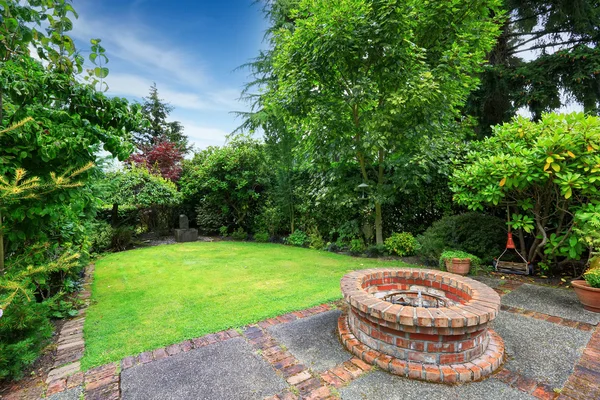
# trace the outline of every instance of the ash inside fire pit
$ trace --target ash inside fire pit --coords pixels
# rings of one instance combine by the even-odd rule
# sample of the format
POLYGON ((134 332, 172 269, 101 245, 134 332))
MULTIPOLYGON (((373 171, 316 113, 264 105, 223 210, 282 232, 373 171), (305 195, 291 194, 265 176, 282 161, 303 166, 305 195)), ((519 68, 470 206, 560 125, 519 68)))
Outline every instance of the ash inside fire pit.
POLYGON ((445 297, 417 290, 407 290, 403 291, 399 291, 390 293, 382 297, 382 299, 393 304, 397 304, 405 306, 432 308, 447 307, 454 304, 454 303, 445 297))

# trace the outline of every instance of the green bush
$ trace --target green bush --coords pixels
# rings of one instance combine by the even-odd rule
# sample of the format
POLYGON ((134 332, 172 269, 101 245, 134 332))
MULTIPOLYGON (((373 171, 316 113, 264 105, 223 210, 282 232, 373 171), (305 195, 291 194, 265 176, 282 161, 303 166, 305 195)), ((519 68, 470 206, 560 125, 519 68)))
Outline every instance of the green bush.
POLYGON ((600 288, 600 268, 594 268, 596 269, 591 269, 587 271, 584 275, 584 278, 589 285, 594 288, 600 288))
POLYGON ((352 239, 350 242, 349 249, 350 253, 356 255, 361 254, 363 253, 365 249, 365 245, 362 239, 352 239))
POLYGON ((366 248, 365 251, 366 256, 370 258, 375 258, 388 255, 389 254, 385 245, 371 245, 366 248))
POLYGON ((222 226, 219 228, 219 232, 220 236, 227 237, 228 235, 228 227, 226 226, 222 226))
POLYGON ((417 237, 420 247, 416 254, 431 262, 437 262, 445 249, 458 249, 476 255, 485 263, 489 263, 503 251, 506 243, 506 222, 499 218, 474 212, 451 216, 447 216, 436 222, 422 235, 417 237))
POLYGON ((263 243, 268 242, 270 237, 268 233, 266 232, 258 232, 254 234, 254 240, 257 242, 261 242, 263 243))
POLYGON ((291 234, 286 238, 285 243, 289 245, 300 247, 304 247, 308 241, 308 236, 302 231, 298 229, 291 234))
POLYGON ((471 259, 471 265, 475 266, 479 266, 481 264, 481 260, 476 256, 472 254, 459 250, 445 250, 441 255, 439 260, 439 264, 440 268, 445 269, 445 261, 455 258, 464 259, 471 259))
POLYGON ((133 242, 133 228, 126 226, 114 228, 112 230, 111 244, 111 248, 116 251, 123 251, 127 249, 132 246, 133 242))
POLYGON ((52 335, 53 327, 48 318, 48 309, 46 303, 27 302, 11 303, 11 305, 0 319, 0 379, 17 380, 21 378, 24 370, 35 362, 44 346, 52 335))
POLYGON ((385 240, 384 244, 386 248, 390 253, 394 253, 401 257, 413 255, 418 248, 419 244, 412 234, 408 232, 404 232, 400 233, 393 233, 390 237, 385 240))
POLYGON ((325 243, 322 236, 317 229, 316 231, 310 233, 308 236, 308 244, 309 248, 319 250, 323 249, 325 247, 325 243))
POLYGON ((239 241, 243 241, 247 239, 248 235, 241 226, 238 229, 233 231, 231 235, 233 239, 239 241))
POLYGON ((92 224, 89 237, 91 244, 91 251, 99 253, 109 250, 111 247, 112 242, 113 230, 109 223, 102 221, 98 221, 92 224))

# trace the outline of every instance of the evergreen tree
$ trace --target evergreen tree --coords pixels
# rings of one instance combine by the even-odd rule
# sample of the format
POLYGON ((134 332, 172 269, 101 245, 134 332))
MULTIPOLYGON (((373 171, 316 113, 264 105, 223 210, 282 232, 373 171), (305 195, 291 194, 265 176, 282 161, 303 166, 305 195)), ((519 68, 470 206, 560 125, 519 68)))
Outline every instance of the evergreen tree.
POLYGON ((582 105, 586 113, 598 115, 600 108, 600 50, 597 45, 600 38, 600 0, 503 0, 509 16, 503 27, 503 31, 489 57, 489 65, 481 76, 481 88, 473 93, 468 104, 467 113, 479 119, 479 136, 488 136, 491 132, 490 126, 508 121, 523 107, 529 110, 534 120, 539 120, 542 114, 559 108, 569 101, 582 105))
POLYGON ((144 115, 150 124, 134 134, 135 145, 141 150, 154 146, 162 142, 166 141, 174 143, 183 154, 188 153, 193 147, 189 145, 187 136, 183 133, 184 127, 179 121, 167 122, 166 119, 174 108, 159 97, 158 91, 155 82, 150 88, 149 96, 143 98, 142 111, 144 115))

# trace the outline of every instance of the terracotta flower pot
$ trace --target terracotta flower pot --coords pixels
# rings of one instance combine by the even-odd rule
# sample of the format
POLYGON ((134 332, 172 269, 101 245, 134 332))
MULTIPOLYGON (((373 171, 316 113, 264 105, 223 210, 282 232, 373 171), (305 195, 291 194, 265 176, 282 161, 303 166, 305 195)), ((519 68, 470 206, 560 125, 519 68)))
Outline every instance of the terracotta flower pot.
POLYGON ((470 268, 470 259, 452 258, 454 259, 449 259, 445 260, 446 267, 449 272, 460 275, 468 275, 470 268))
POLYGON ((585 280, 575 280, 571 282, 576 294, 586 310, 596 312, 600 312, 600 288, 594 288, 589 285, 585 280))

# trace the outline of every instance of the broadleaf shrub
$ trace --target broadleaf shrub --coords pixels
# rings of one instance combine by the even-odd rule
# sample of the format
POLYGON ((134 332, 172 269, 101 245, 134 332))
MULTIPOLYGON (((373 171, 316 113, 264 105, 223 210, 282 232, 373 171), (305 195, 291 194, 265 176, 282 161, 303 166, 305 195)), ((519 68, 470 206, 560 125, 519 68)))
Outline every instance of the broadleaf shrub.
POLYGON ((458 249, 476 255, 485 263, 489 263, 502 252, 506 243, 506 222, 497 217, 471 212, 452 216, 447 216, 436 222, 422 235, 417 237, 420 247, 417 254, 428 261, 436 263, 445 249, 458 249))
POLYGON ((370 245, 372 246, 368 246, 365 250, 365 255, 370 258, 375 258, 388 255, 388 251, 385 245, 370 245))
POLYGON ((365 249, 365 245, 362 239, 352 239, 350 242, 349 246, 349 250, 351 254, 357 255, 363 253, 365 249))
POLYGON ((258 242, 264 243, 269 241, 269 233, 265 232, 258 232, 254 234, 254 239, 257 243, 258 242))
POLYGON ((404 232, 400 233, 393 233, 390 237, 385 240, 384 244, 386 248, 390 253, 394 253, 401 257, 413 255, 419 246, 418 242, 412 234, 408 232, 404 232))
POLYGON ((285 243, 289 245, 300 247, 304 247, 307 243, 308 241, 308 237, 305 232, 302 231, 298 229, 291 234, 286 238, 285 243))
POLYGON ((248 235, 246 231, 241 227, 237 228, 239 229, 233 231, 231 235, 231 237, 235 240, 239 241, 243 241, 247 239, 248 235))

